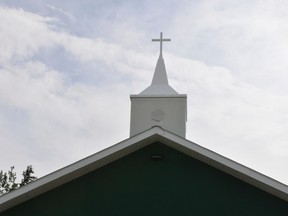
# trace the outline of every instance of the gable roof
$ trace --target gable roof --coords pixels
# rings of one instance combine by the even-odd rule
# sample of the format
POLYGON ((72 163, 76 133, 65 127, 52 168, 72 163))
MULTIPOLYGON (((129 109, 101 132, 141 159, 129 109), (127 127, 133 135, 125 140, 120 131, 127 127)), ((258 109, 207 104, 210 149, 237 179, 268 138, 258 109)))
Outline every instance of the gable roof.
POLYGON ((286 201, 288 201, 288 186, 266 176, 240 164, 192 142, 156 126, 150 129, 130 138, 116 144, 99 152, 61 169, 43 177, 34 182, 27 185, 0 197, 0 212, 8 209, 30 199, 64 184, 106 165, 133 152, 138 150, 155 142, 159 142, 201 161, 241 180, 269 193, 286 201))

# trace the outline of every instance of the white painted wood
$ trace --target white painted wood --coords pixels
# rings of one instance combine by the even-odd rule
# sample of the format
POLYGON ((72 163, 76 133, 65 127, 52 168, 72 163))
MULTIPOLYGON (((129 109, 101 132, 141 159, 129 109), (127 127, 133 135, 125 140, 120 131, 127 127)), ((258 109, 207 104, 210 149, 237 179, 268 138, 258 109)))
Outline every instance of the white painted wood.
POLYGON ((162 128, 178 135, 185 138, 186 134, 186 124, 187 116, 186 118, 187 106, 187 96, 178 94, 179 95, 130 95, 131 103, 131 111, 130 132, 130 136, 133 136, 142 132, 154 126, 158 126, 162 128), (156 112, 161 113, 161 117, 159 120, 155 120, 155 116, 154 116, 156 112))

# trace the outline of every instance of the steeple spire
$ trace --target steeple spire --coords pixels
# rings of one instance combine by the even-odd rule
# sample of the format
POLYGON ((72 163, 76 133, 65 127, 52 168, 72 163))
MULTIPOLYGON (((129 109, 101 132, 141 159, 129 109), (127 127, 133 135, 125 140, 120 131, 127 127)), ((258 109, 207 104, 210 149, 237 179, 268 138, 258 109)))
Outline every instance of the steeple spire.
POLYGON ((169 42, 172 40, 170 39, 163 39, 163 34, 164 33, 160 32, 160 39, 152 39, 152 42, 160 42, 160 52, 158 60, 156 66, 154 74, 151 85, 139 94, 179 94, 170 86, 169 85, 166 70, 162 52, 163 45, 161 44, 164 42, 169 42))

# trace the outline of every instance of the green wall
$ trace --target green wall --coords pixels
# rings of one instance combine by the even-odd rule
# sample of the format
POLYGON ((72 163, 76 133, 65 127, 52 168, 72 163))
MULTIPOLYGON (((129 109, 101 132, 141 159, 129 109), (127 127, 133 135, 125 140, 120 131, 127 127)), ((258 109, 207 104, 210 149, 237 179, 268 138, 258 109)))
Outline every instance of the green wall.
POLYGON ((1 216, 29 216, 33 215, 48 216, 66 215, 72 216, 76 215, 123 216, 161 215, 166 216, 172 215, 223 216, 234 216, 238 215, 249 216, 263 216, 267 215, 280 216, 288 216, 288 203, 269 194, 240 181, 235 178, 215 169, 177 151, 159 143, 155 143, 115 162, 73 181, 17 206, 2 213, 1 216), (150 157, 154 154, 159 154, 163 155, 163 160, 154 160, 150 157))

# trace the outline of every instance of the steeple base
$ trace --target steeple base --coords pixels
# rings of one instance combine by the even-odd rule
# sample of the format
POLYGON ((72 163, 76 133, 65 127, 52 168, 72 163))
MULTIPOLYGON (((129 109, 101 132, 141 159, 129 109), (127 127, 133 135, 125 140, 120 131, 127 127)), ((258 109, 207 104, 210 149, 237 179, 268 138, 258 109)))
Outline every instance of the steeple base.
POLYGON ((131 103, 131 112, 130 133, 130 137, 149 129, 155 126, 158 126, 168 131, 185 138, 186 134, 187 104, 187 94, 167 95, 141 95, 130 95, 131 103))

